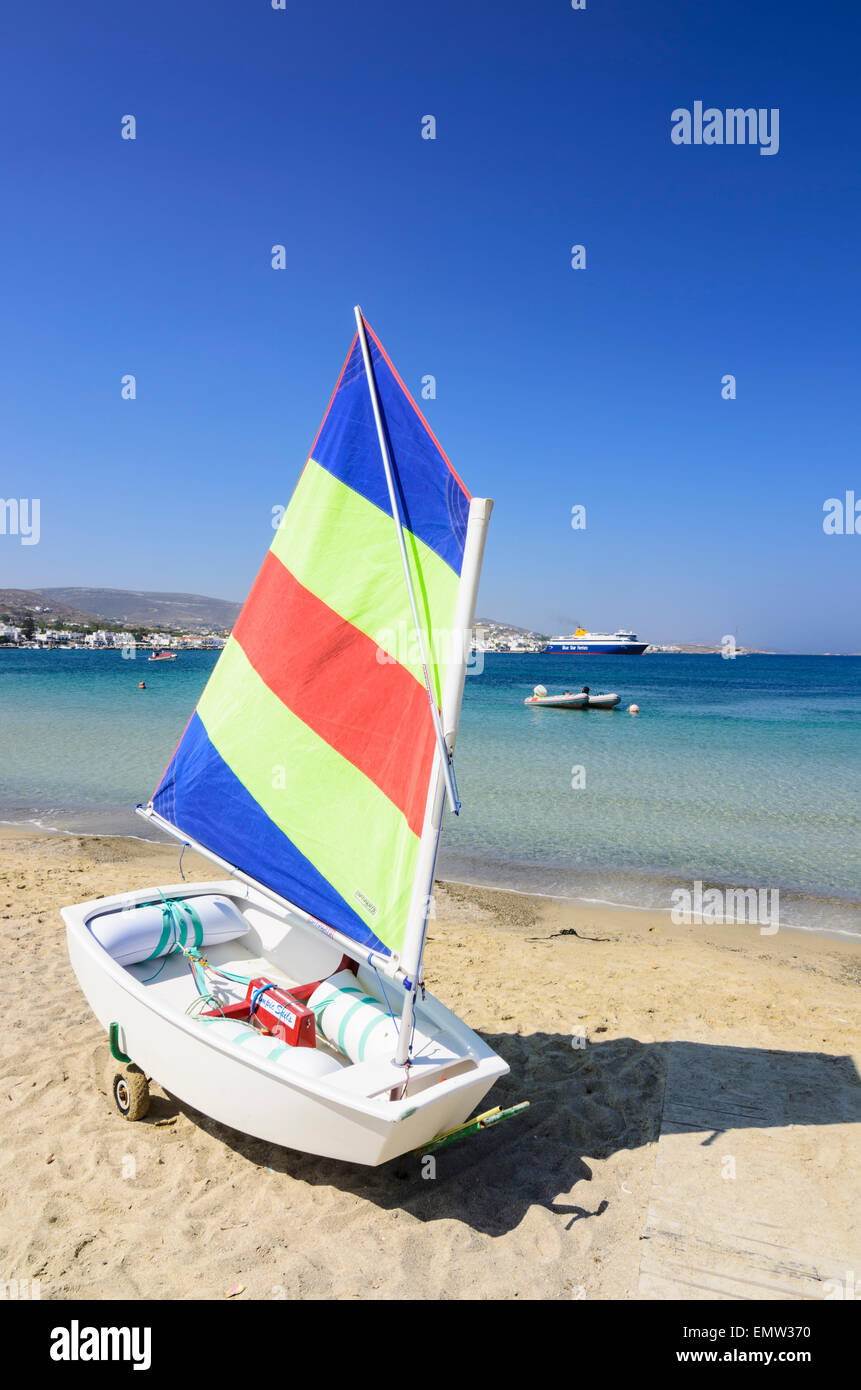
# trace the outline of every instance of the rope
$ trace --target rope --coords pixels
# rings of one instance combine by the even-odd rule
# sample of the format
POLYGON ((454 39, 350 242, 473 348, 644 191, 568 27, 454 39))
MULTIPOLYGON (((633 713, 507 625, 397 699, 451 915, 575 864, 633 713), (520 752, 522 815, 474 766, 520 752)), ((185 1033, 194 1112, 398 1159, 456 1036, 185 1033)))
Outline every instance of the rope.
MULTIPOLYGON (((251 981, 244 977, 213 967, 208 960, 199 953, 196 946, 188 947, 179 943, 179 949, 185 957, 199 996, 188 1005, 184 1013, 192 1018, 200 1018, 205 1006, 216 1009, 227 1022, 222 1003, 208 988, 204 971, 247 987, 251 985, 251 981)), ((254 1013, 259 997, 269 989, 276 987, 273 982, 256 990, 253 997, 249 1016, 254 1013)), ((235 1018, 230 1020, 255 1032, 259 1031, 248 1020, 235 1018)))
POLYGON ((396 1036, 399 1036, 399 1022, 393 1011, 390 1003, 382 980, 375 966, 370 962, 375 974, 386 1004, 388 1011, 396 1030, 396 1036))
POLYGON ((272 989, 276 988, 275 982, 270 982, 257 988, 252 995, 250 1005, 249 1014, 253 1015, 256 1011, 259 1000, 265 993, 272 989))
MULTIPOLYGON (((160 955, 164 955, 161 964, 154 974, 142 983, 148 984, 157 979, 163 970, 169 956, 174 953, 175 948, 181 948, 179 938, 177 923, 174 917, 172 904, 159 889, 159 893, 163 904, 162 909, 163 923, 161 935, 155 949, 147 959, 153 959, 160 955), (173 941, 168 951, 163 950, 164 945, 169 941, 171 931, 173 936, 173 941)), ((148 906, 148 904, 142 904, 139 906, 148 906)))

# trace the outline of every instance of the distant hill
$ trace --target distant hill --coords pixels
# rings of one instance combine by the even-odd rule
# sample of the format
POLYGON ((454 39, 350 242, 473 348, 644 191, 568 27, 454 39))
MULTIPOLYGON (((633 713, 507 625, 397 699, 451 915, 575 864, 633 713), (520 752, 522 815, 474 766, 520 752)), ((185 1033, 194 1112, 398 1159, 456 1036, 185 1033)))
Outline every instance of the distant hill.
POLYGON ((33 612, 37 607, 51 610, 43 616, 48 621, 55 619, 71 624, 100 621, 136 627, 194 630, 227 630, 233 627, 241 607, 239 603, 194 594, 69 587, 32 590, 0 590, 0 614, 8 613, 16 622, 29 612, 42 622, 43 614, 33 612))
POLYGON ((93 623, 96 619, 96 615, 56 601, 50 601, 43 592, 12 589, 0 589, 0 621, 7 617, 19 625, 28 614, 34 617, 37 625, 57 618, 70 626, 93 623), (46 606, 50 608, 50 613, 36 610, 44 610, 46 606))

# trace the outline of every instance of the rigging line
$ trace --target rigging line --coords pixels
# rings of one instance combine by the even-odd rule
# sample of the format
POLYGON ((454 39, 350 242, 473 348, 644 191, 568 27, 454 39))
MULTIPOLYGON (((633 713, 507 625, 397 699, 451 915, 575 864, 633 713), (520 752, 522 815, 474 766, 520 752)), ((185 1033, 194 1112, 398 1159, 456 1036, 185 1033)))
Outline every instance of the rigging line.
POLYGON ((396 1034, 399 1034, 399 1024, 391 1007, 385 987, 375 966, 372 965, 375 974, 391 1018, 395 1028, 396 1034))
POLYGON ((427 898, 415 974, 415 984, 412 993, 412 1023, 410 1033, 408 1058, 412 1058, 412 1045, 416 1022, 416 996, 420 986, 424 997, 424 984, 422 967, 428 927, 428 921, 433 893, 433 885, 441 835, 443 816, 443 808, 441 807, 436 833, 433 858, 430 877, 430 886, 431 890, 427 898))
POLYGON ((425 640, 425 635, 420 623, 404 537, 404 529, 396 493, 380 403, 361 308, 355 305, 355 314, 370 396, 400 554, 417 638, 421 649, 422 663, 432 719, 450 806, 453 813, 458 815, 460 808, 453 777, 451 756, 446 743, 439 713, 430 678, 430 659, 425 640))

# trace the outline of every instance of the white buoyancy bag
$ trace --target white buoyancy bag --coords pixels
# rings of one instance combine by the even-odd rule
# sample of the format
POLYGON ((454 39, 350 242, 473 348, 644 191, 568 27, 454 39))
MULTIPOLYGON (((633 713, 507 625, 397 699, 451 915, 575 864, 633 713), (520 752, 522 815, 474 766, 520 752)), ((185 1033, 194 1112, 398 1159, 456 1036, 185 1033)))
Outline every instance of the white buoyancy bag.
POLYGON ((246 1055, 258 1057, 274 1063, 281 1068, 291 1073, 314 1078, 337 1073, 346 1066, 345 1062, 313 1047, 300 1047, 282 1043, 234 1020, 204 1017, 197 1021, 206 1026, 209 1036, 242 1049, 246 1055))
MULTIPOLYGON (((394 1056, 399 1029, 386 1006, 367 994, 351 970, 342 970, 321 983, 308 1002, 308 1007, 314 1011, 317 1027, 327 1041, 356 1063, 394 1056)), ((416 1031, 413 1036, 413 1052, 428 1044, 428 1039, 416 1031)))
POLYGON ((210 946, 240 937, 250 929, 239 910, 229 898, 223 895, 190 895, 188 899, 173 898, 106 913, 91 919, 88 925, 91 933, 118 964, 129 965, 164 956, 178 950, 180 946, 210 946))

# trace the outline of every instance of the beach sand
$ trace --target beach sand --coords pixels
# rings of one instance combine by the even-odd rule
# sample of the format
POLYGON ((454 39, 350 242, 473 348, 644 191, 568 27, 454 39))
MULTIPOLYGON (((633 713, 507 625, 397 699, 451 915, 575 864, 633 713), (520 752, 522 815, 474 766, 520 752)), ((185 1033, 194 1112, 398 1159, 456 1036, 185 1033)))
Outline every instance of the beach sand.
MULTIPOLYGON (((734 1296, 837 1297, 826 1282, 853 1270, 861 1288, 857 1150, 861 943, 782 930, 772 937, 746 926, 673 926, 667 915, 588 906, 455 885, 438 885, 426 961, 428 987, 508 1060, 512 1073, 492 1091, 485 1105, 531 1101, 529 1112, 438 1153, 433 1179, 413 1157, 371 1171, 281 1149, 218 1126, 153 1085, 151 1114, 141 1123, 124 1123, 97 1082, 106 1058, 104 1035, 81 995, 67 958, 60 906, 139 886, 177 881, 177 849, 129 839, 66 836, 0 829, 0 920, 8 953, 0 1063, 0 1279, 38 1280, 41 1298, 207 1298, 242 1297, 565 1299, 734 1296)), ((183 869, 192 880, 220 877, 205 861, 186 853, 183 869)))

